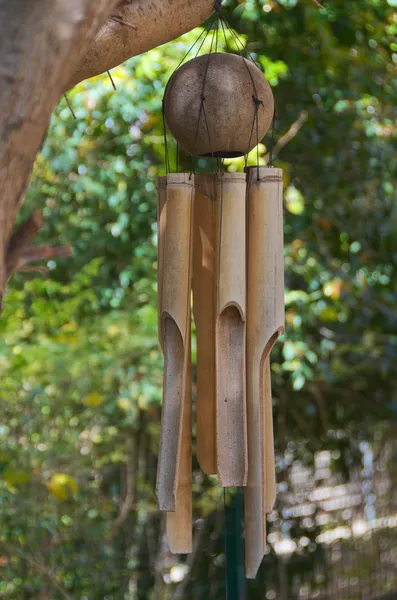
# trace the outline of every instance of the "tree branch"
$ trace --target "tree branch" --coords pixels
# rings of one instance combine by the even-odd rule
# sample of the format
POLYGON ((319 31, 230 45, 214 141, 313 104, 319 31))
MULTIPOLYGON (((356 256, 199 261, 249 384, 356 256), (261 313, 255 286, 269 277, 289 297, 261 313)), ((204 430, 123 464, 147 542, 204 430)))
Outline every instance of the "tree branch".
POLYGON ((42 260, 49 260, 55 258, 63 257, 67 257, 71 256, 71 246, 32 246, 28 248, 24 248, 21 253, 19 265, 23 266, 31 262, 36 262, 42 260))
MULTIPOLYGON (((306 111, 302 111, 299 116, 297 120, 293 123, 287 132, 278 140, 273 149, 273 157, 278 155, 283 148, 294 139, 301 129, 308 118, 308 114, 306 111)), ((266 163, 270 157, 270 151, 265 157, 266 163)))
POLYGON ((43 216, 41 210, 37 209, 33 213, 27 220, 22 223, 19 227, 12 235, 10 239, 6 253, 6 265, 7 279, 15 272, 21 255, 26 246, 32 242, 40 228, 43 226, 43 216))
MULTIPOLYGON (((72 249, 68 246, 59 246, 55 247, 45 246, 35 246, 27 247, 34 239, 37 233, 44 223, 41 210, 37 209, 33 213, 27 220, 23 222, 15 232, 11 236, 6 253, 6 266, 7 280, 17 271, 23 271, 32 270, 25 266, 32 262, 43 260, 48 260, 52 258, 70 256, 72 249)), ((35 267, 33 270, 42 270, 38 267, 35 267)))
POLYGON ((330 420, 327 406, 324 398, 321 389, 314 384, 309 384, 308 389, 314 398, 317 404, 318 409, 320 418, 324 432, 327 433, 330 428, 330 420))
POLYGON ((7 250, 7 256, 17 252, 31 243, 35 237, 38 231, 44 225, 43 215, 41 209, 36 209, 30 217, 29 217, 15 230, 10 239, 7 250))
POLYGON ((127 445, 127 455, 125 471, 126 479, 126 486, 125 497, 120 509, 120 511, 112 526, 112 537, 116 536, 127 518, 130 511, 133 507, 135 502, 135 475, 137 470, 138 456, 135 440, 129 438, 127 445))
POLYGON ((22 0, 13 0, 13 2, 0 2, 0 54, 1 58, 0 83, 0 297, 4 291, 7 279, 6 252, 17 213, 26 190, 36 154, 41 146, 47 129, 50 116, 73 70, 102 24, 109 16, 116 5, 116 0, 22 0))
POLYGON ((68 82, 65 89, 72 87, 81 81, 104 72, 122 63, 129 58, 147 51, 177 37, 199 25, 212 14, 214 7, 214 0, 127 0, 117 5, 117 13, 111 16, 99 32, 84 57, 68 82))
POLYGON ((66 600, 73 600, 73 598, 67 591, 59 580, 56 574, 49 568, 29 555, 22 551, 22 549, 15 545, 8 542, 0 542, 0 546, 3 547, 4 551, 8 554, 12 556, 12 553, 20 555, 25 560, 40 573, 46 576, 49 580, 55 589, 57 589, 61 596, 66 600))
POLYGON ((13 0, 13 2, 0 2, 0 248, 0 302, 5 289, 9 268, 6 263, 6 254, 18 210, 25 194, 36 154, 42 145, 51 114, 62 92, 84 79, 106 71, 131 57, 171 40, 201 23, 213 11, 213 0, 56 0, 13 0))

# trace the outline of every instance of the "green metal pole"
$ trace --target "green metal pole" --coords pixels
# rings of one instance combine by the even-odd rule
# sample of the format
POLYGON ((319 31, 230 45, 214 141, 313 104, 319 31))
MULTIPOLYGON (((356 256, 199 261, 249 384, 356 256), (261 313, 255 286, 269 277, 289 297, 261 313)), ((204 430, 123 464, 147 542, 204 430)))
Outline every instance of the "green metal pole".
POLYGON ((244 496, 242 488, 237 488, 229 504, 225 502, 225 540, 226 570, 227 600, 246 600, 245 577, 244 554, 243 531, 243 522, 244 508, 243 506, 244 496))

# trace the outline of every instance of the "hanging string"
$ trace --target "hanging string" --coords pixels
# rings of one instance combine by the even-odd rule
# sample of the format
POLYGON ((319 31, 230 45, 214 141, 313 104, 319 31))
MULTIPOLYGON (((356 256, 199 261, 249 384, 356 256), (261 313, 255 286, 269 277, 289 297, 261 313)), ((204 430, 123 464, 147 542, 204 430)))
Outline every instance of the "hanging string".
POLYGON ((259 117, 258 113, 259 109, 259 104, 256 104, 256 118, 257 142, 256 148, 257 152, 257 180, 259 183, 260 178, 259 169, 259 117))
MULTIPOLYGON (((251 55, 245 48, 229 24, 225 17, 221 17, 220 20, 223 27, 223 22, 232 36, 236 42, 236 50, 239 56, 244 59, 244 63, 248 71, 253 84, 254 86, 254 82, 252 76, 252 75, 246 62, 245 61, 251 62, 257 66, 256 62, 251 55), (245 58, 244 53, 245 53, 248 58, 245 58), (242 47, 240 50, 238 46, 242 47)), ((226 34, 225 36, 225 42, 226 40, 226 34)), ((228 44, 227 47, 229 49, 228 44)))
MULTIPOLYGON (((195 57, 197 57, 207 38, 210 32, 213 27, 215 21, 213 20, 207 28, 205 36, 200 45, 196 53, 195 57)), ((201 110, 203 107, 204 98, 202 97, 196 131, 195 136, 194 149, 196 146, 200 122, 201 110)), ((214 37, 214 33, 213 36, 210 47, 205 75, 204 78, 202 94, 204 89, 206 76, 207 74, 209 58, 211 54, 214 37)), ((192 170, 190 174, 190 179, 195 170, 195 157, 193 152, 192 157, 192 170)), ((209 134, 208 125, 207 126, 207 134, 209 138, 210 147, 211 147, 211 143, 209 134)))
MULTIPOLYGON (((230 32, 236 41, 237 49, 238 53, 243 60, 244 65, 250 78, 254 92, 252 97, 255 108, 254 117, 251 129, 248 147, 249 148, 251 143, 253 132, 256 123, 257 137, 257 176, 259 181, 259 114, 258 114, 260 105, 263 106, 263 102, 259 99, 255 82, 249 67, 247 61, 243 55, 243 51, 246 53, 250 61, 256 65, 256 63, 250 53, 246 50, 229 24, 225 17, 220 16, 220 20, 222 27, 227 50, 228 48, 225 29, 223 22, 224 21, 230 32), (241 45, 242 51, 238 49, 238 45, 241 45)), ((245 168, 247 168, 248 162, 248 151, 244 158, 245 168)))
POLYGON ((109 78, 111 83, 114 90, 116 91, 117 88, 116 87, 115 83, 109 70, 107 70, 107 74, 109 78))
MULTIPOLYGON (((203 111, 205 112, 204 104, 205 100, 204 94, 206 81, 211 57, 215 34, 213 32, 210 49, 207 58, 204 74, 201 95, 201 99, 195 135, 192 157, 192 162, 193 174, 195 171, 195 164, 194 159, 197 143, 201 118, 203 111)), ((205 121, 207 128, 207 134, 209 137, 209 132, 207 120, 205 115, 205 121)), ((209 138, 210 148, 212 155, 211 144, 210 137, 209 138)))
POLYGON ((221 18, 224 22, 231 35, 235 41, 236 45, 236 50, 241 56, 243 52, 247 57, 247 59, 255 64, 257 64, 257 63, 238 37, 234 30, 231 26, 229 22, 226 17, 222 14, 221 18), (237 49, 240 45, 241 50, 237 49))
POLYGON ((195 55, 195 57, 197 57, 201 50, 213 26, 214 22, 213 22, 207 27, 205 36, 200 45, 195 55))
POLYGON ((76 116, 69 100, 65 92, 64 94, 63 94, 69 109, 71 113, 74 120, 76 120, 76 116))
MULTIPOLYGON (((257 152, 257 157, 258 177, 259 179, 259 141, 260 143, 259 136, 259 106, 263 106, 263 102, 253 95, 252 97, 255 106, 255 110, 251 128, 250 135, 247 147, 250 148, 255 126, 256 124, 256 130, 257 142, 256 146, 257 152)), ((247 168, 248 164, 248 159, 249 153, 248 151, 244 156, 244 160, 245 168, 247 168)))
MULTIPOLYGON (((178 70, 189 55, 201 39, 201 42, 196 53, 196 58, 201 50, 213 26, 217 20, 216 16, 202 31, 198 37, 188 50, 178 65, 171 74, 174 74, 178 70)), ((171 172, 171 168, 167 135, 167 129, 165 117, 164 100, 169 82, 172 79, 170 78, 165 89, 163 98, 162 107, 163 133, 165 152, 165 160, 166 172, 167 174, 171 172)), ((176 171, 179 171, 179 149, 177 145, 176 171)), ((211 54, 214 39, 214 33, 211 43, 210 52, 211 54)), ((192 155, 192 172, 194 172, 194 158, 192 155)))
POLYGON ((215 48, 215 52, 217 52, 218 48, 218 36, 219 28, 220 16, 220 12, 216 21, 216 39, 215 48))
POLYGON ((220 23, 222 28, 223 34, 224 39, 226 48, 228 53, 230 52, 230 50, 229 45, 227 40, 225 28, 223 19, 222 16, 219 20, 220 23))
POLYGON ((193 50, 193 49, 199 41, 204 34, 206 36, 205 37, 199 49, 199 52, 212 26, 215 21, 215 19, 213 19, 205 29, 203 29, 199 36, 188 50, 178 65, 173 72, 177 71, 183 63, 185 60, 193 50))

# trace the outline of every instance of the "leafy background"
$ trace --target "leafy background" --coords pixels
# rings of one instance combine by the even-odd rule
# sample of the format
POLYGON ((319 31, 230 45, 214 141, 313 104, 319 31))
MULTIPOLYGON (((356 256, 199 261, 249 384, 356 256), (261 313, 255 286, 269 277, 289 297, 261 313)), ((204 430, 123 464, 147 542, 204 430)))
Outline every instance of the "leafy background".
MULTIPOLYGON (((112 599, 225 598, 222 494, 212 478, 204 478, 194 463, 195 538, 199 549, 191 560, 170 556, 164 542, 163 523, 156 510, 154 487, 160 416, 162 359, 157 340, 156 272, 156 177, 165 171, 160 99, 168 78, 200 31, 195 31, 112 70, 117 93, 105 76, 83 83, 68 95, 78 119, 74 120, 63 99, 54 114, 45 146, 38 159, 23 213, 42 206, 47 221, 36 242, 50 245, 72 244, 72 258, 48 262, 48 273, 36 275, 18 274, 10 284, 1 321, 0 358, 0 596, 9 599, 35 598, 112 599)), ((331 475, 346 483, 365 470, 364 448, 385 448, 392 434, 397 407, 397 318, 397 213, 396 190, 397 156, 397 16, 395 0, 329 1, 321 11, 308 0, 250 0, 224 2, 226 15, 250 52, 261 64, 273 88, 277 108, 276 141, 299 122, 301 128, 277 154, 275 164, 284 169, 286 300, 286 334, 273 353, 273 384, 279 491, 291 490, 291 471, 298 464, 313 470, 318 451, 331 451, 331 475)), ((313 576, 320 548, 310 542, 288 564, 287 598, 303 597, 292 585, 295 575, 308 571, 309 592, 326 584, 313 576)), ((289 539, 315 539, 320 528, 299 518, 283 519, 283 493, 268 530, 288 532, 289 539)), ((258 580, 249 585, 247 598, 272 598, 277 557, 271 544, 258 580)), ((262 162, 270 146, 267 137, 260 149, 262 162)), ((274 594, 285 594, 282 580, 274 594)))

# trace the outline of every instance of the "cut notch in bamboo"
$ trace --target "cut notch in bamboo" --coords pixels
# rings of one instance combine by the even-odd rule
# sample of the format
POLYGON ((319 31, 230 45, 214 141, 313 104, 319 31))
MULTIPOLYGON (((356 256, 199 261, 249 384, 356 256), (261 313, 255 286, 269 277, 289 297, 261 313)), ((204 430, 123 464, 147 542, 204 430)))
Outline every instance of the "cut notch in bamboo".
POLYGON ((246 178, 244 174, 234 173, 222 173, 217 176, 216 193, 218 228, 217 295, 216 346, 216 418, 217 452, 217 471, 220 484, 224 487, 246 485, 248 467, 247 462, 246 382, 246 366, 245 357, 246 335, 246 178))
POLYGON ((157 473, 156 492, 160 510, 175 511, 176 505, 176 497, 182 440, 184 401, 187 395, 187 387, 191 385, 188 375, 188 365, 190 354, 190 310, 193 198, 193 181, 188 174, 172 174, 167 176, 166 220, 164 231, 164 241, 159 244, 162 249, 160 284, 161 293, 160 336, 164 350, 164 364, 163 397, 159 456, 157 473))
POLYGON ((271 412, 270 354, 273 344, 284 329, 284 277, 283 252, 282 185, 282 170, 274 168, 256 167, 248 170, 247 203, 248 225, 247 369, 248 460, 249 464, 248 482, 245 497, 246 577, 254 578, 264 555, 266 544, 266 514, 272 510, 275 496, 274 456, 272 433, 271 412))
POLYGON ((216 174, 197 174, 195 178, 195 183, 193 253, 193 309, 196 328, 197 348, 197 359, 196 370, 197 382, 196 405, 196 447, 197 459, 204 474, 216 474, 216 381, 215 348, 216 296, 216 240, 217 236, 216 215, 216 174))
MULTIPOLYGON (((192 552, 192 426, 191 385, 186 385, 183 401, 183 409, 181 443, 179 467, 177 477, 175 512, 167 512, 166 519, 166 534, 169 547, 172 553, 177 554, 184 554, 192 552)), ((188 359, 186 363, 186 381, 191 382, 191 362, 190 339, 187 339, 187 343, 188 359)))
POLYGON ((264 449, 264 455, 262 458, 262 465, 264 470, 263 475, 263 480, 265 483, 263 514, 270 514, 273 509, 276 498, 276 481, 275 464, 274 441, 272 403, 271 375, 270 362, 270 354, 268 354, 263 364, 263 386, 264 390, 263 401, 263 413, 264 449))

